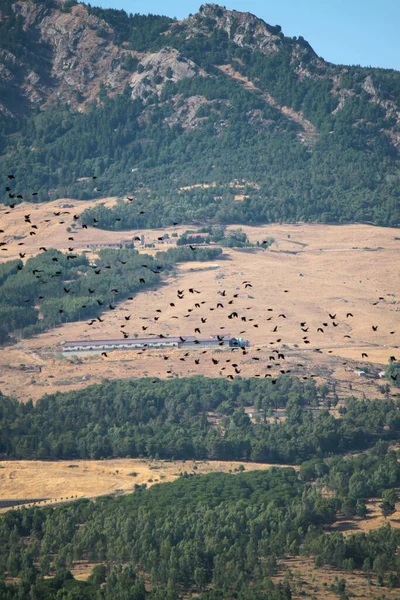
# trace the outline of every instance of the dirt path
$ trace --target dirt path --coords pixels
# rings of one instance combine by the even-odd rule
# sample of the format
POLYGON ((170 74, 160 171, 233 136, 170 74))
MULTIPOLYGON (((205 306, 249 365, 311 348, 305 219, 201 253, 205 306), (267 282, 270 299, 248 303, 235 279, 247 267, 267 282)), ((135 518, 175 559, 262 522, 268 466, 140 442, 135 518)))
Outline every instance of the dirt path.
POLYGON ((303 132, 297 134, 300 141, 306 144, 312 145, 318 140, 318 133, 316 127, 311 122, 306 119, 301 111, 296 111, 289 107, 279 105, 277 101, 268 93, 255 86, 254 83, 243 75, 236 71, 232 65, 228 64, 228 65, 217 66, 220 70, 233 79, 244 84, 243 87, 249 91, 261 93, 266 103, 278 110, 287 117, 297 123, 303 128, 303 132))

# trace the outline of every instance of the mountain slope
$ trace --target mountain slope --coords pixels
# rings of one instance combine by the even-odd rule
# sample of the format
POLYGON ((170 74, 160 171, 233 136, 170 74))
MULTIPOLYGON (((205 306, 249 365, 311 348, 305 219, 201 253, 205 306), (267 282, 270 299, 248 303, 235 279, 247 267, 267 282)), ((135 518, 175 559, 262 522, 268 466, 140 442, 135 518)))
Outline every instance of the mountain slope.
MULTIPOLYGON (((158 226, 175 220, 212 219, 225 222, 254 222, 310 220, 329 222, 368 221, 384 225, 399 225, 400 75, 397 71, 332 65, 320 58, 303 38, 285 38, 279 26, 272 27, 251 14, 231 11, 213 4, 201 6, 198 13, 180 21, 158 16, 128 15, 123 11, 101 9, 61 0, 0 0, 0 146, 2 170, 16 174, 13 193, 29 198, 32 191, 39 191, 40 202, 66 195, 83 198, 131 194, 147 203, 146 215, 138 218, 129 204, 117 207, 125 226, 158 226), (245 185, 244 201, 235 201, 235 184, 245 185), (218 185, 212 189, 180 189, 213 181, 218 185), (91 181, 91 175, 97 175, 96 189, 91 181)), ((103 227, 115 227, 115 213, 100 209, 95 212, 103 227)), ((12 202, 7 192, 3 202, 12 202)))

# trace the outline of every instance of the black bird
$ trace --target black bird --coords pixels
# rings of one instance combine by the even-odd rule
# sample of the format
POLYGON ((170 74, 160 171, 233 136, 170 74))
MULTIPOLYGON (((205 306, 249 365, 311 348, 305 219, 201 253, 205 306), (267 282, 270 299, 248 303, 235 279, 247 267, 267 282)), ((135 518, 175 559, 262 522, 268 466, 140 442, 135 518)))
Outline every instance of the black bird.
POLYGON ((317 332, 325 333, 324 332, 324 330, 320 327, 321 328, 317 328, 317 332))
POLYGON ((131 316, 130 314, 129 316, 125 316, 124 318, 126 321, 130 320, 131 316))
POLYGON ((286 319, 287 317, 283 314, 279 314, 278 317, 282 317, 286 319))
POLYGON ((15 179, 15 176, 13 174, 9 174, 11 175, 8 175, 8 179, 11 179, 9 180, 15 179))
POLYGON ((339 324, 333 321, 332 324, 334 327, 337 327, 338 325, 339 324))
POLYGON ((336 318, 336 313, 333 315, 329 313, 329 315, 332 320, 336 318))
POLYGON ((92 289, 88 288, 89 293, 92 294, 96 291, 94 290, 90 290, 92 289))
POLYGON ((141 279, 140 277, 139 282, 144 284, 145 282, 145 281, 142 277, 141 279))
POLYGON ((347 313, 346 317, 349 318, 349 317, 353 317, 353 314, 351 313, 347 313))
POLYGON ((301 328, 303 332, 307 332, 309 329, 309 327, 305 328, 301 328))
POLYGON ((367 353, 366 353, 362 353, 362 358, 366 357, 367 359, 368 355, 367 353))
POLYGON ((219 361, 213 358, 212 359, 213 364, 218 364, 219 362, 219 361))
POLYGON ((377 331, 378 327, 379 326, 376 326, 372 325, 372 327, 373 331, 377 331))
POLYGON ((201 332, 199 328, 195 328, 194 332, 196 333, 196 332, 200 334, 201 332))
POLYGON ((108 357, 107 353, 106 352, 102 352, 101 355, 101 356, 108 357))

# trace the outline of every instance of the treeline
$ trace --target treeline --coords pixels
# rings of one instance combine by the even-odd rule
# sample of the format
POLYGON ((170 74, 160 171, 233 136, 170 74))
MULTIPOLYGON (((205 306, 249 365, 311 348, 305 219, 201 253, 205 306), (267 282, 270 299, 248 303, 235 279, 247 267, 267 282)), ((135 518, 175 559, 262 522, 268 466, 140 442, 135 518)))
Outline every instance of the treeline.
POLYGON ((247 234, 241 228, 228 230, 227 232, 224 227, 216 226, 212 227, 203 227, 197 231, 192 230, 188 230, 183 233, 177 241, 177 246, 182 246, 192 244, 205 244, 216 243, 223 247, 238 248, 260 246, 265 249, 273 243, 274 239, 270 237, 260 243, 259 241, 255 244, 249 242, 247 234), (199 233, 208 234, 206 238, 198 235, 199 233))
POLYGON ((125 248, 119 250, 103 249, 98 252, 98 256, 90 263, 85 255, 64 254, 59 251, 50 249, 30 259, 23 265, 21 260, 10 261, 0 265, 0 344, 11 340, 9 334, 25 337, 36 334, 61 323, 95 317, 114 305, 116 301, 159 284, 162 276, 171 272, 174 264, 179 262, 212 260, 222 253, 221 248, 202 248, 192 251, 188 248, 172 248, 165 252, 157 253, 155 257, 145 254, 140 254, 134 249, 125 248))
POLYGON ((398 402, 380 400, 364 402, 349 399, 344 417, 335 418, 326 410, 310 410, 318 404, 317 389, 312 381, 305 383, 287 376, 278 377, 274 386, 268 379, 211 379, 198 376, 189 378, 165 380, 144 379, 133 381, 116 381, 90 386, 82 390, 43 396, 34 407, 32 401, 24 404, 2 395, 0 401, 0 456, 19 459, 145 457, 169 459, 210 459, 286 463, 300 463, 313 457, 321 457, 371 447, 379 440, 398 440, 400 428, 400 406, 398 402), (253 423, 244 410, 244 406, 254 406, 263 411, 253 423), (273 417, 276 408, 285 408, 285 422, 276 422, 273 417), (211 413, 213 423, 207 417, 211 413))

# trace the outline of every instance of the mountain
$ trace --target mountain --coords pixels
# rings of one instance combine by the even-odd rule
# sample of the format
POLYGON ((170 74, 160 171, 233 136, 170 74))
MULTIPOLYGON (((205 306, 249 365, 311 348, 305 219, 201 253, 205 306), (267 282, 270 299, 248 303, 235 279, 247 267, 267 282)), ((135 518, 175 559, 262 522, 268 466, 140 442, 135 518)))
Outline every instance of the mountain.
MULTIPOLYGON (((201 6, 198 13, 180 21, 161 16, 129 15, 123 11, 96 8, 69 0, 0 0, 0 152, 3 177, 12 172, 16 178, 11 192, 4 192, 3 203, 11 203, 9 193, 43 201, 68 196, 84 199, 113 195, 132 195, 146 204, 145 214, 137 216, 130 203, 121 203, 117 209, 124 227, 145 227, 167 225, 173 220, 257 223, 276 221, 367 222, 383 225, 399 226, 400 73, 393 70, 337 65, 323 61, 303 38, 286 38, 279 25, 271 26, 253 15, 210 4, 201 6), (90 177, 97 176, 96 187, 90 177)), ((99 208, 87 214, 88 221, 96 215, 102 227, 115 228, 115 211, 99 208)))

